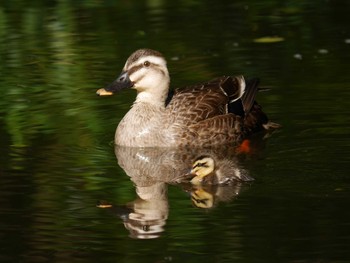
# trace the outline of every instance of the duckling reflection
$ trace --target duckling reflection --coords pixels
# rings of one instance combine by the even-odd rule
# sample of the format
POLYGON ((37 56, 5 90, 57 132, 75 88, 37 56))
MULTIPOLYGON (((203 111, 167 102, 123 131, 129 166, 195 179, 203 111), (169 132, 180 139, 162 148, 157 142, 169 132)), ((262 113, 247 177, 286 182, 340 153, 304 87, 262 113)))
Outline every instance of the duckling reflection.
POLYGON ((199 208, 208 209, 213 208, 217 205, 222 202, 229 202, 235 199, 239 195, 241 191, 244 187, 244 183, 236 181, 231 183, 228 185, 194 185, 190 191, 191 195, 191 200, 194 206, 199 208))

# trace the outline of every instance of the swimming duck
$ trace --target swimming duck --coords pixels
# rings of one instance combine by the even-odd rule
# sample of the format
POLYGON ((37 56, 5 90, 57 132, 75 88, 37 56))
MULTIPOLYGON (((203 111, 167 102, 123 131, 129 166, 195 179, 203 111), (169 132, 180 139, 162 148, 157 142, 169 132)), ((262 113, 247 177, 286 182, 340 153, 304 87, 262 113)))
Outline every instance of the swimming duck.
POLYGON ((211 156, 199 156, 194 162, 191 171, 189 175, 192 176, 191 183, 195 185, 220 185, 229 184, 235 182, 247 182, 255 180, 249 175, 247 171, 239 167, 237 163, 231 160, 225 159, 215 161, 211 156))
POLYGON ((97 95, 110 95, 126 88, 134 88, 137 92, 136 99, 131 108, 118 125, 115 135, 115 144, 120 146, 137 147, 176 147, 188 145, 205 146, 232 143, 238 143, 245 137, 253 132, 275 128, 276 124, 269 122, 267 117, 262 111, 260 106, 254 101, 258 88, 258 79, 246 81, 243 76, 223 76, 208 82, 169 92, 170 79, 165 58, 160 52, 149 49, 140 49, 131 54, 127 60, 120 76, 110 85, 97 91, 97 95))

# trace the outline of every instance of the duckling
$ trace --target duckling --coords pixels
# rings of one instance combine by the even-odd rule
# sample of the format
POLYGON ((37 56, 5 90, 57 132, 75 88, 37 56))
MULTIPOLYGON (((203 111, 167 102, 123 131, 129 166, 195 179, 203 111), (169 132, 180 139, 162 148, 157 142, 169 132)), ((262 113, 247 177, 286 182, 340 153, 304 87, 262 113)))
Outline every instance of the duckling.
POLYGON ((97 95, 110 95, 126 88, 131 88, 137 91, 136 99, 131 108, 120 122, 115 132, 115 144, 120 146, 137 147, 178 147, 191 145, 196 146, 208 146, 239 142, 248 135, 254 132, 278 127, 278 125, 270 122, 259 106, 255 101, 255 96, 258 89, 258 79, 246 82, 243 76, 224 76, 202 84, 195 85, 169 92, 170 78, 165 58, 160 52, 149 49, 140 49, 131 54, 127 60, 119 77, 110 85, 97 91, 97 95))
POLYGON ((199 156, 194 162, 190 174, 194 176, 190 182, 195 185, 221 185, 228 184, 239 181, 242 182, 247 182, 255 180, 250 176, 249 176, 247 171, 237 166, 235 162, 226 159, 220 160, 216 163, 212 157, 208 156, 199 156))

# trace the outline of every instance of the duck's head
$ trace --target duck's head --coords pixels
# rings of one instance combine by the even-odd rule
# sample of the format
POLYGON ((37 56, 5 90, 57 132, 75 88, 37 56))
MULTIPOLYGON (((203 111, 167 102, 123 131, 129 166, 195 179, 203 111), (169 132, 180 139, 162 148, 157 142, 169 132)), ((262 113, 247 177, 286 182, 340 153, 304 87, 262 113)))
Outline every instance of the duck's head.
POLYGON ((167 97, 170 79, 165 59, 161 53, 157 51, 149 49, 140 49, 131 54, 129 58, 128 58, 122 71, 118 78, 112 83, 105 88, 99 89, 97 92, 98 95, 111 95, 114 93, 126 88, 132 88, 137 90, 138 94, 136 101, 164 102, 167 97))
POLYGON ((195 185, 201 184, 204 178, 209 175, 212 174, 215 168, 215 163, 213 158, 209 156, 202 156, 197 158, 194 162, 190 173, 194 176, 191 181, 192 184, 197 184, 195 185))

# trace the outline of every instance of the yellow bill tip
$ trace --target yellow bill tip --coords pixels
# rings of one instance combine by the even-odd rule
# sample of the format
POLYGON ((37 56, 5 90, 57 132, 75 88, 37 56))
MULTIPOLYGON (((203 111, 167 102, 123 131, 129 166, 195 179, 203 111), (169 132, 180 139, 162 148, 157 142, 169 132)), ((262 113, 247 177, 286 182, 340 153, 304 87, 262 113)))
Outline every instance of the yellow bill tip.
POLYGON ((108 91, 103 88, 99 89, 96 91, 96 93, 97 95, 102 96, 106 96, 113 95, 113 92, 108 91))

